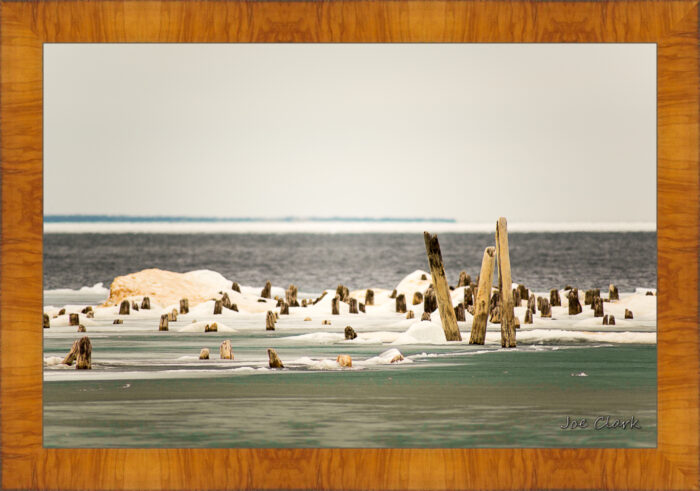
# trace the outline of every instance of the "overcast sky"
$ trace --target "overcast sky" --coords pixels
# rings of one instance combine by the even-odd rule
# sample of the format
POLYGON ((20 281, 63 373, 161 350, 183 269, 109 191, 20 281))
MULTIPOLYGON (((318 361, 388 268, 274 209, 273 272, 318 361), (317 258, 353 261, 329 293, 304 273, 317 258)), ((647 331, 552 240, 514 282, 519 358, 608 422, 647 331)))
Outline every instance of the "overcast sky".
POLYGON ((467 222, 489 222, 506 215, 510 221, 549 222, 654 222, 656 218, 656 49, 654 44, 526 44, 348 44, 45 44, 44 214, 111 214, 255 217, 298 216, 445 217, 467 222))

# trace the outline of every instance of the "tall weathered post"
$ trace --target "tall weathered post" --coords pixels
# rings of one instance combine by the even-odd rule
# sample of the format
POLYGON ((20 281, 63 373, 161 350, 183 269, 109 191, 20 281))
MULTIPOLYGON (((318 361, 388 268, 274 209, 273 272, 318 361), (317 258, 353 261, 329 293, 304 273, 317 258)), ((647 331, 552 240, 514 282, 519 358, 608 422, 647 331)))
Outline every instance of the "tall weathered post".
POLYGON ((483 345, 485 341, 485 337, 486 329, 490 307, 490 296, 494 266, 495 252, 495 248, 491 246, 485 249, 480 272, 475 304, 474 316, 469 343, 483 345))
POLYGON ((461 341, 461 336, 459 331, 455 314, 446 277, 437 236, 424 231, 424 239, 432 277, 432 281, 435 291, 443 329, 447 341, 461 341))
POLYGON ((501 305, 501 337, 502 347, 516 347, 514 312, 514 305, 512 293, 512 281, 510 267, 507 228, 507 223, 505 217, 500 217, 497 223, 496 232, 496 245, 498 260, 498 276, 501 305))

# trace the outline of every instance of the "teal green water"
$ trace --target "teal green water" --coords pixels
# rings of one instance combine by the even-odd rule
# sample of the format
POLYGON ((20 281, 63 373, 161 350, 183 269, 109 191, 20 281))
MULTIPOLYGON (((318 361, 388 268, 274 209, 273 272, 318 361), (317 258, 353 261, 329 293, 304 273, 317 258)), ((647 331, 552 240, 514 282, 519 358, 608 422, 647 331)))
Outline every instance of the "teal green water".
MULTIPOLYGON (((629 344, 595 347, 565 346, 555 350, 492 351, 483 355, 416 358, 411 365, 386 365, 360 370, 324 371, 299 369, 184 378, 129 378, 128 372, 113 380, 44 381, 44 444, 48 447, 423 447, 656 447, 656 345, 629 344), (635 417, 641 429, 593 429, 593 422, 598 416, 624 419, 635 417), (588 419, 589 428, 569 430, 561 429, 567 417, 588 419)), ((420 354, 425 349, 420 346, 400 349, 405 356, 420 354)), ((319 353, 331 348, 318 347, 319 353)))

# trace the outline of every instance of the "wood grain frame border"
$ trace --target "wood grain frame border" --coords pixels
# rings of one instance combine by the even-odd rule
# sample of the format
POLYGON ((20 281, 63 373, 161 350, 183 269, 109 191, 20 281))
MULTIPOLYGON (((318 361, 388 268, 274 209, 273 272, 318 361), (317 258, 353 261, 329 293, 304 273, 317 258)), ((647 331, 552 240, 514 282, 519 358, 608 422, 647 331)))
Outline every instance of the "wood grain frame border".
POLYGON ((530 489, 553 488, 698 489, 699 456, 698 301, 699 168, 698 163, 698 1, 535 2, 395 1, 273 2, 180 1, 10 1, 0 0, 0 139, 1 219, 0 260, 0 398, 3 489, 207 489, 240 488, 420 489, 530 489), (658 43, 658 449, 465 449, 452 450, 252 449, 43 449, 42 438, 42 44, 59 42, 538 42, 658 43))

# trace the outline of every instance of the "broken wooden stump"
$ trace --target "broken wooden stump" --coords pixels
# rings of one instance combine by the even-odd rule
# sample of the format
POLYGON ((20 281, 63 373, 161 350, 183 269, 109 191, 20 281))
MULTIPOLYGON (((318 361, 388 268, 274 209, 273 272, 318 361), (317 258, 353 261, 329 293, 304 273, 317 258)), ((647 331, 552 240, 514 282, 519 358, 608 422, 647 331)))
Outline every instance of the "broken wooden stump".
POLYGON ((614 284, 610 284, 609 287, 609 300, 619 300, 619 293, 618 289, 614 284))
POLYGON ((176 309, 172 309, 170 313, 166 315, 168 315, 168 321, 171 322, 176 322, 177 320, 178 313, 176 309))
POLYGON ((371 288, 366 290, 365 299, 365 305, 374 305, 374 292, 371 288))
POLYGON ((58 316, 64 315, 66 314, 66 310, 65 308, 61 308, 58 313, 58 316))
POLYGON ((294 284, 290 284, 285 293, 285 301, 292 307, 298 307, 299 303, 297 299, 298 293, 298 288, 294 284))
POLYGON ((461 336, 458 326, 445 273, 444 267, 437 235, 432 235, 428 232, 424 232, 424 240, 431 271, 432 281, 436 297, 442 325, 445 336, 447 341, 461 341, 461 336))
POLYGON ((232 284, 231 289, 236 292, 241 293, 240 285, 236 282, 234 281, 232 284))
POLYGON ((527 307, 534 315, 537 311, 536 304, 536 298, 534 294, 530 294, 529 298, 528 299, 527 307))
POLYGON ((408 310, 407 314, 406 315, 406 319, 411 319, 415 318, 415 314, 413 310, 408 310))
POLYGON ((86 329, 84 325, 80 324, 79 325, 77 331, 78 332, 86 332, 86 329))
POLYGON ((280 310, 279 314, 282 315, 289 315, 289 305, 287 302, 283 301, 282 301, 280 306, 280 310))
POLYGON ((584 305, 592 305, 593 301, 593 290, 590 289, 585 291, 584 296, 584 305))
POLYGON ((465 306, 466 307, 467 307, 474 304, 474 297, 473 292, 471 286, 464 288, 464 298, 463 302, 465 306))
POLYGON ((331 325, 331 321, 329 320, 323 320, 322 323, 322 325, 331 325))
POLYGON ((220 348, 220 359, 223 359, 234 360, 234 354, 233 356, 231 341, 229 340, 225 340, 221 343, 220 348))
POLYGON ((336 290, 336 296, 338 296, 341 302, 345 302, 348 300, 349 296, 349 289, 345 286, 341 284, 339 284, 336 290))
POLYGON ((315 305, 319 302, 325 297, 328 292, 326 291, 324 291, 318 298, 313 301, 313 305, 315 305))
POLYGON ((365 313, 366 313, 365 303, 359 303, 359 308, 360 312, 365 313))
POLYGON ((422 276, 420 277, 421 281, 426 281, 428 279, 426 274, 424 273, 420 275, 422 276))
POLYGON ((121 319, 116 319, 114 320, 113 321, 113 325, 122 324, 123 324, 123 320, 121 319))
POLYGON ((397 297, 397 291, 395 288, 390 295, 389 298, 394 299, 397 297))
POLYGON ((633 313, 631 310, 627 309, 625 309, 624 319, 633 319, 633 313))
POLYGON ((209 358, 210 352, 208 348, 203 348, 200 350, 199 359, 202 360, 208 360, 209 358))
POLYGON ((337 356, 336 362, 342 367, 352 367, 352 360, 350 356, 348 355, 342 354, 337 356))
POLYGON ((260 297, 268 299, 272 298, 271 297, 271 282, 267 281, 265 285, 261 291, 260 297))
POLYGON ((536 302, 537 304, 537 310, 541 312, 542 308, 542 305, 544 298, 540 296, 537 296, 536 302))
POLYGON ((205 333, 208 332, 218 332, 218 324, 216 323, 211 323, 213 324, 209 324, 205 325, 205 333))
POLYGON ((332 300, 331 305, 332 310, 331 313, 333 315, 338 315, 340 314, 339 309, 340 297, 336 295, 332 300))
POLYGON ((169 315, 167 314, 162 314, 160 318, 159 327, 159 331, 168 331, 169 329, 169 315))
POLYGON ((119 311, 119 315, 129 315, 130 311, 130 305, 128 300, 123 300, 120 305, 119 311))
POLYGON ((351 326, 346 326, 344 330, 344 336, 346 340, 350 340, 355 339, 357 338, 357 334, 351 326))
POLYGON ((271 311, 267 311, 266 318, 266 330, 275 330, 275 325, 276 319, 274 313, 271 311))
POLYGON ((421 321, 431 321, 431 314, 428 312, 423 312, 423 314, 421 316, 421 321))
POLYGON ((181 314, 185 314, 189 313, 189 303, 187 298, 184 298, 180 300, 179 305, 180 303, 179 312, 181 314))
POLYGON ((614 315, 609 315, 608 322, 609 325, 615 325, 615 319, 614 315))
POLYGON ((603 317, 604 315, 604 305, 603 300, 599 297, 593 297, 592 304, 592 305, 594 312, 594 317, 603 317))
POLYGON ((77 351, 76 365, 76 369, 91 369, 91 343, 89 338, 86 336, 78 340, 77 351))
POLYGON ((516 288, 512 289, 514 307, 520 307, 521 305, 521 300, 520 291, 516 288))
POLYGON ((132 301, 131 308, 134 311, 138 311, 139 309, 138 303, 136 301, 132 301))
POLYGON ((406 299, 404 294, 401 294, 396 297, 395 304, 395 309, 397 313, 407 313, 406 299))
POLYGON ((43 316, 43 328, 46 329, 50 328, 50 318, 48 314, 44 313, 43 316))
POLYGON ((71 326, 75 326, 79 325, 79 314, 75 313, 71 313, 70 315, 69 313, 69 325, 71 326))
POLYGON ((348 301, 349 305, 349 313, 352 314, 357 314, 359 313, 358 308, 358 303, 356 298, 350 297, 348 301))
POLYGON ((66 365, 71 366, 77 357, 78 353, 78 346, 79 340, 75 340, 69 352, 64 358, 62 362, 62 364, 66 365))
POLYGON ((518 284, 516 288, 518 292, 521 299, 522 300, 528 300, 530 294, 528 288, 527 288, 522 284, 518 284))
POLYGON ((558 290, 556 289, 551 289, 550 292, 550 302, 551 306, 561 306, 561 298, 558 290))
POLYGON ((651 291, 646 291, 645 296, 654 296, 654 293, 651 291))
POLYGON ((147 295, 146 297, 143 297, 141 304, 141 309, 144 310, 150 310, 151 306, 150 303, 150 299, 147 295))
POLYGON ((423 309, 426 312, 431 313, 437 310, 437 299, 435 294, 435 290, 430 286, 426 291, 424 296, 423 309))
POLYGON ((89 318, 94 318, 95 313, 93 313, 95 312, 91 310, 87 312, 86 317, 89 318))
POLYGON ((476 344, 483 345, 484 343, 489 311, 489 306, 491 297, 490 293, 491 291, 495 257, 495 248, 491 246, 485 249, 483 256, 474 308, 474 315, 469 344, 476 344))
POLYGON ((569 291, 567 296, 568 300, 568 311, 569 315, 576 315, 582 313, 582 307, 579 300, 578 293, 578 289, 574 288, 569 291))
POLYGON ((489 322, 496 324, 501 324, 502 322, 502 312, 501 307, 500 305, 496 305, 491 311, 490 313, 489 322))
POLYGON ((520 321, 518 317, 516 315, 514 318, 514 325, 516 329, 519 329, 520 327, 520 321))
POLYGON ((223 293, 221 300, 222 307, 229 309, 231 309, 232 305, 230 298, 227 293, 223 293))
POLYGON ((540 314, 542 318, 551 318, 552 316, 551 306, 548 299, 546 298, 542 298, 542 300, 540 310, 540 314))
POLYGON ((471 277, 465 272, 467 271, 461 271, 459 277, 458 282, 456 286, 456 288, 469 286, 471 282, 471 277))
POLYGON ((269 361, 269 367, 272 368, 284 368, 284 366, 282 362, 274 349, 268 348, 267 350, 269 361))
POLYGON ((86 314, 94 309, 91 308, 93 307, 91 306, 85 306, 81 311, 82 314, 86 314))
POLYGON ((214 315, 218 315, 222 314, 222 301, 220 300, 215 300, 213 312, 214 315))
POLYGON ((455 312, 455 316, 457 321, 461 321, 462 322, 466 321, 465 311, 464 304, 460 303, 454 308, 455 312))
POLYGON ((523 324, 533 324, 533 315, 531 310, 530 309, 526 309, 524 315, 523 324))
POLYGON ((514 307, 512 295, 512 283, 509 254, 507 227, 507 220, 501 216, 497 222, 496 231, 496 246, 497 250, 498 266, 499 289, 501 296, 501 342, 502 346, 507 348, 516 347, 516 337, 514 323, 514 307))
POLYGON ((423 301, 423 295, 421 292, 417 291, 413 294, 412 305, 418 305, 422 303, 423 301))
POLYGON ((391 364, 401 362, 399 361, 404 361, 404 357, 403 355, 399 353, 400 354, 395 355, 390 361, 391 364))

